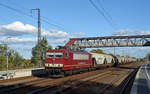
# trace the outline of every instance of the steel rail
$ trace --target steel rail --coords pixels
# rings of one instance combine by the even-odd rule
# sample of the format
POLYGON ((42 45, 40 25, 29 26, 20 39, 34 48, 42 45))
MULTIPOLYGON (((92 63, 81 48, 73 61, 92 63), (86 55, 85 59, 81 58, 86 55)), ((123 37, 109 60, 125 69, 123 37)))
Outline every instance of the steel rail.
POLYGON ((135 76, 139 68, 135 69, 131 74, 131 75, 128 76, 130 77, 126 80, 125 84, 123 84, 121 91, 120 90, 119 94, 124 94, 124 91, 125 93, 127 86, 128 88, 128 85, 135 76))
POLYGON ((13 90, 17 90, 18 89, 27 87, 33 85, 38 84, 49 81, 52 81, 54 79, 40 79, 32 81, 22 83, 14 84, 16 85, 5 86, 0 88, 0 93, 5 93, 3 92, 7 93, 5 92, 11 92, 13 90))
MULTIPOLYGON (((80 85, 80 83, 81 85, 80 80, 84 80, 84 79, 88 80, 93 79, 93 78, 92 79, 90 75, 90 78, 88 74, 88 76, 82 77, 79 78, 75 80, 69 80, 62 83, 60 84, 67 86, 61 90, 58 89, 51 93, 52 94, 56 94, 66 90, 68 90, 68 88, 71 89, 71 85, 65 85, 65 83, 70 82, 75 84, 76 85, 80 85), (88 77, 89 79, 86 78, 88 77)), ((36 94, 44 91, 50 89, 56 88, 57 86, 58 85, 54 86, 50 86, 42 88, 35 90, 31 91, 25 94, 36 94)), ((99 73, 96 75, 100 76, 110 73, 110 70, 109 72, 107 71, 104 73, 99 73)), ((96 78, 98 77, 95 75, 92 77, 96 78)))

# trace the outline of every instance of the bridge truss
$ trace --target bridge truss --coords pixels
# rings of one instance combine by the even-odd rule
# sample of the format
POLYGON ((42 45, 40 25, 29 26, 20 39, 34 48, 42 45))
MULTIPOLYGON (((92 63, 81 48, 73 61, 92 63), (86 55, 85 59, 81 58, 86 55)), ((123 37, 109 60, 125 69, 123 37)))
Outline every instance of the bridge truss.
POLYGON ((92 48, 107 47, 139 47, 150 46, 150 35, 137 35, 133 36, 116 36, 100 37, 96 37, 80 38, 71 38, 67 44, 66 43, 66 47, 71 49, 78 48, 92 48))

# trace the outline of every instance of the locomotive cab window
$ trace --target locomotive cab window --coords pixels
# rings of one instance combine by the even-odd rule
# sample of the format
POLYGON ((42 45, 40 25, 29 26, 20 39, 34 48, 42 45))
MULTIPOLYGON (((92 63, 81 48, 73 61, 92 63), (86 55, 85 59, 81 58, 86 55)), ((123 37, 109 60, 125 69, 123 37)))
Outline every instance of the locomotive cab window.
POLYGON ((55 57, 58 58, 62 58, 62 55, 64 54, 60 53, 55 53, 55 57))
POLYGON ((54 58, 54 53, 48 53, 50 52, 46 53, 46 57, 49 58, 54 58))

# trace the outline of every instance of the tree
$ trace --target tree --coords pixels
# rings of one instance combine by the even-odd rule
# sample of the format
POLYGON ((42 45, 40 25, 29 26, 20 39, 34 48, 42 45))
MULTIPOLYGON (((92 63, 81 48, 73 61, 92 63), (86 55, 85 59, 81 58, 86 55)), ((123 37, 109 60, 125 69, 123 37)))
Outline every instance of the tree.
POLYGON ((117 56, 122 57, 119 55, 119 54, 115 56, 117 56))
POLYGON ((150 62, 150 54, 147 54, 146 57, 150 62))
POLYGON ((4 46, 2 45, 0 45, 0 70, 4 70, 2 69, 6 68, 6 60, 4 52, 5 53, 6 52, 4 46))
POLYGON ((30 59, 24 59, 24 68, 28 68, 32 67, 32 64, 30 59))
POLYGON ((36 46, 32 48, 32 52, 31 63, 35 65, 37 65, 39 57, 39 53, 38 52, 39 50, 39 46, 37 44, 36 46))
MULTIPOLYGON (((11 50, 8 46, 8 52, 12 54, 9 56, 8 57, 9 65, 9 69, 16 69, 17 67, 21 67, 22 64, 23 66, 23 60, 24 60, 22 56, 16 51, 12 49, 11 50)), ((5 70, 6 68, 6 54, 5 56, 7 49, 6 51, 6 46, 4 45, 0 45, 0 70, 5 70)))
POLYGON ((32 48, 32 52, 31 63, 37 66, 41 66, 41 64, 44 64, 46 54, 46 50, 48 49, 52 49, 52 46, 48 45, 47 39, 43 37, 40 42, 39 44, 35 45, 36 46, 32 48))
POLYGON ((91 50, 92 54, 93 53, 105 54, 101 49, 95 49, 91 50))
POLYGON ((49 50, 53 49, 51 45, 48 45, 47 49, 49 50))
POLYGON ((12 57, 13 59, 12 64, 13 62, 13 66, 18 67, 24 66, 23 60, 24 61, 23 57, 17 52, 14 52, 12 57))
POLYGON ((115 56, 111 53, 107 54, 113 56, 115 56))

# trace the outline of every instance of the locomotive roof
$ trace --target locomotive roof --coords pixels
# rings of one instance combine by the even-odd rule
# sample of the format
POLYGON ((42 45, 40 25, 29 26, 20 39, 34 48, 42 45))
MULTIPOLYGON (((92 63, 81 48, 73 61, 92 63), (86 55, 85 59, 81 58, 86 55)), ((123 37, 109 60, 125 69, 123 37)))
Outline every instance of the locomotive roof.
POLYGON ((53 49, 51 50, 47 50, 47 52, 61 52, 68 51, 74 53, 87 54, 91 54, 86 51, 75 51, 63 49, 53 49))

